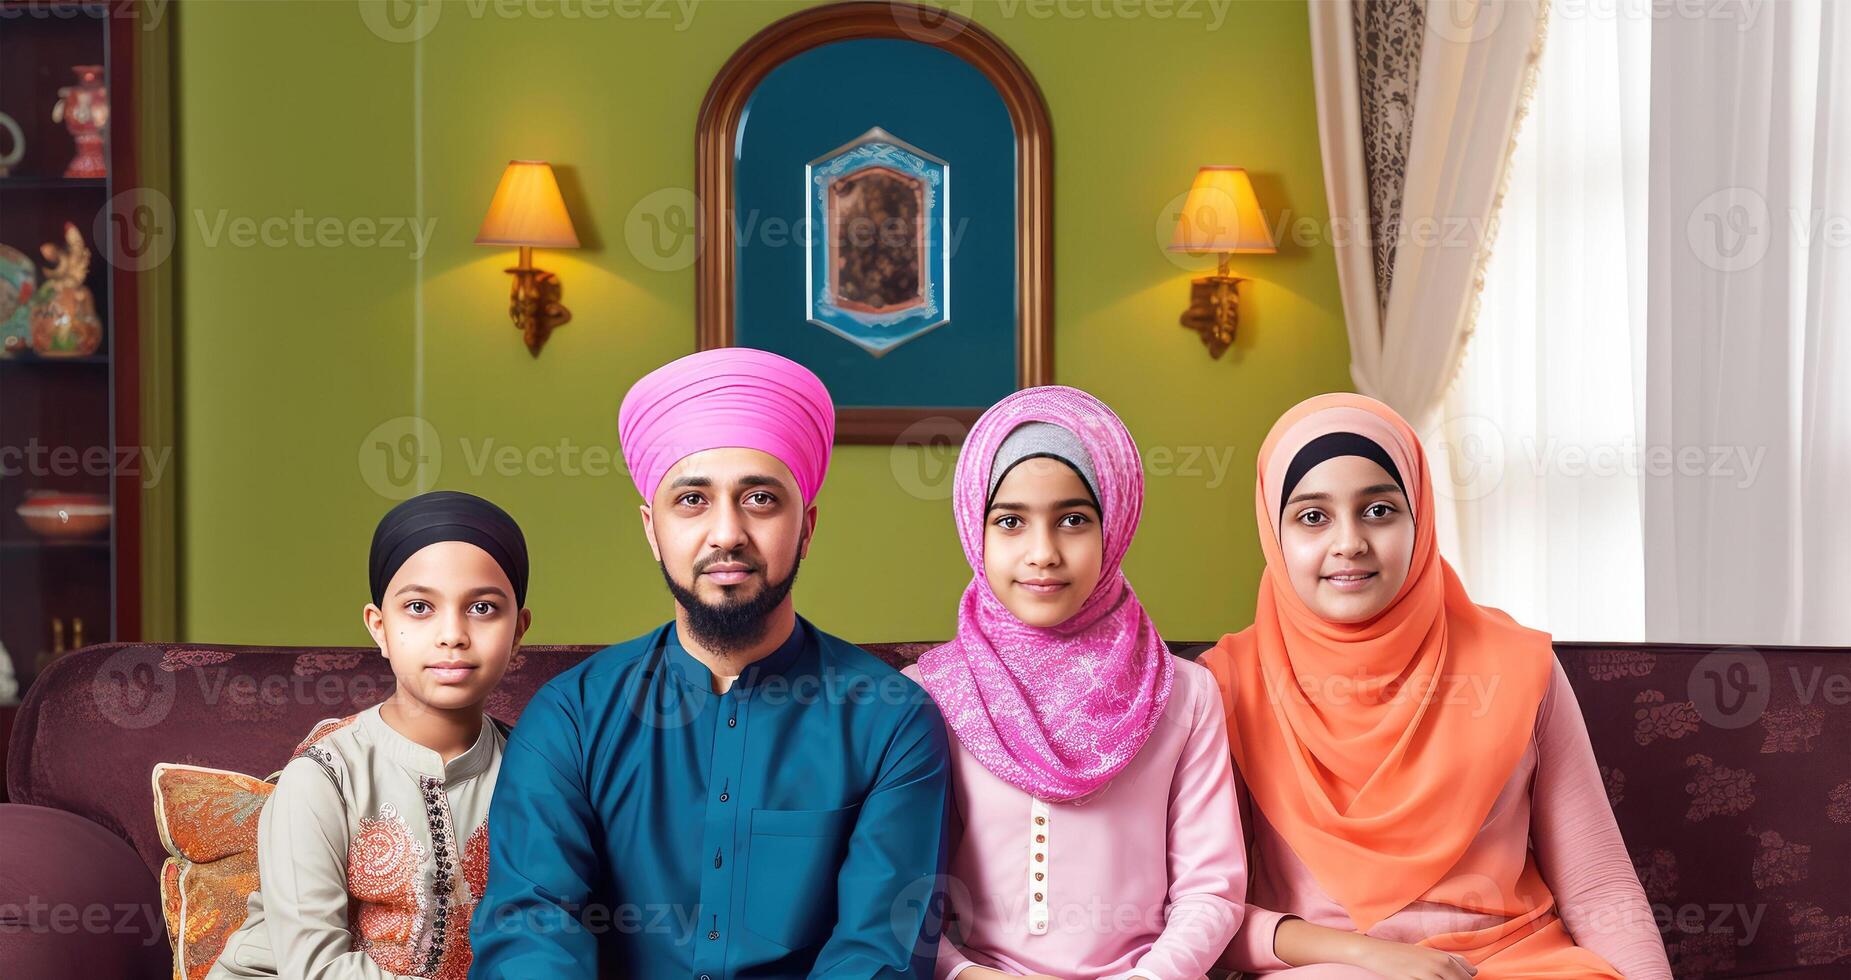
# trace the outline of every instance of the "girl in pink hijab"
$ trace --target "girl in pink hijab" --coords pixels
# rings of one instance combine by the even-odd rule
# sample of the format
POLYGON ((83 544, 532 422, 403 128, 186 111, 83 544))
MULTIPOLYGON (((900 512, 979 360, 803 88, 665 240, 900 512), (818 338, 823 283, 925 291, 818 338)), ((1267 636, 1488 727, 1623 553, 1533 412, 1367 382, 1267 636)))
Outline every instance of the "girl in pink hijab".
POLYGON ((933 696, 950 730, 954 794, 948 897, 957 921, 939 947, 939 980, 1032 976, 1110 980, 1194 980, 1205 975, 1238 927, 1245 897, 1246 870, 1239 826, 1194 816, 1235 812, 1225 722, 1213 678, 1204 669, 1170 654, 1120 568, 1142 512, 1143 476, 1138 450, 1121 420, 1096 398, 1075 388, 1054 386, 1025 389, 1002 399, 979 419, 962 448, 954 483, 954 514, 973 577, 960 602, 957 638, 928 652, 907 672, 933 696))

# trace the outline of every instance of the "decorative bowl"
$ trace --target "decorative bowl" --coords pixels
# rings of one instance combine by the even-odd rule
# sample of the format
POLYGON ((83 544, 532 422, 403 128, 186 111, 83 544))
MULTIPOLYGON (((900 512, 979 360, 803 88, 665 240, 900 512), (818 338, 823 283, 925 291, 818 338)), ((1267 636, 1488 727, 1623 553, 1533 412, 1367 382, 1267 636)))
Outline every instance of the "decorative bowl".
POLYGON ((28 491, 24 502, 15 510, 33 532, 47 538, 65 539, 89 537, 109 529, 113 510, 106 495, 94 493, 77 493, 53 491, 28 491))

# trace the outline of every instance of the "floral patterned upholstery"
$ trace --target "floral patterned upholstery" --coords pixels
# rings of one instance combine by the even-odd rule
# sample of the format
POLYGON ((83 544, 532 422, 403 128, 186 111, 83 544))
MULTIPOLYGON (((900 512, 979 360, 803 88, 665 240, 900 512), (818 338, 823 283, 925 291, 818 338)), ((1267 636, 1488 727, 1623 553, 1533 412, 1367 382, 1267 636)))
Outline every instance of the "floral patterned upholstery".
POLYGON ((1851 753, 1851 650, 1558 644, 1558 651, 1588 722, 1609 796, 1679 977, 1737 977, 1808 966, 1823 968, 1820 976, 1851 977, 1851 753))
MULTIPOLYGON (((1561 643, 1556 648, 1580 700, 1611 800, 1680 978, 1851 977, 1851 753, 1851 650, 1561 643)), ((374 650, 165 645, 100 645, 67 655, 41 676, 22 705, 6 771, 12 801, 67 810, 101 825, 134 847, 152 880, 167 856, 155 824, 149 776, 156 761, 258 774, 276 771, 316 721, 350 714, 384 698, 393 684, 387 663, 374 650)), ((512 723, 539 686, 598 647, 527 647, 516 658, 488 710, 512 723)), ((907 664, 931 643, 867 645, 891 664, 907 664)), ((1202 644, 1172 644, 1185 657, 1204 649, 1202 644)))

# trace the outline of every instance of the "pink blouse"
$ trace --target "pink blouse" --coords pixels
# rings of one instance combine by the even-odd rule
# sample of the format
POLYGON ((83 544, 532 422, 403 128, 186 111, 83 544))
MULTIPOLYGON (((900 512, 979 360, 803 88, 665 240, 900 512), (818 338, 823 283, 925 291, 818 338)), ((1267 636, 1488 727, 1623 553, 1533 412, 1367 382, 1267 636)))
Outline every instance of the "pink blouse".
MULTIPOLYGON (((1576 697, 1558 661, 1552 683, 1541 702, 1532 740, 1461 863, 1521 867, 1532 851, 1542 877, 1554 895, 1557 912, 1575 943, 1599 955, 1629 980, 1671 980, 1672 975, 1653 915, 1617 827, 1576 697)), ((1250 903, 1223 965, 1258 976, 1290 968, 1273 953, 1277 924, 1289 915, 1326 927, 1354 931, 1353 920, 1322 888, 1279 833, 1252 804, 1242 782, 1240 795, 1253 873, 1250 903)), ((1504 917, 1418 900, 1368 931, 1371 937, 1410 944, 1435 935, 1487 928, 1504 917)))
MULTIPOLYGON (((1123 980, 1196 980, 1215 964, 1240 922, 1246 889, 1246 869, 1224 716, 1216 684, 1206 668, 1178 658, 1172 693, 1156 729, 1134 759, 1103 788, 1080 801, 1043 802, 994 776, 951 738, 954 806, 948 892, 957 923, 940 947, 935 977, 948 980, 976 965, 1011 973, 1123 980)), ((916 666, 905 672, 918 681, 916 666)))

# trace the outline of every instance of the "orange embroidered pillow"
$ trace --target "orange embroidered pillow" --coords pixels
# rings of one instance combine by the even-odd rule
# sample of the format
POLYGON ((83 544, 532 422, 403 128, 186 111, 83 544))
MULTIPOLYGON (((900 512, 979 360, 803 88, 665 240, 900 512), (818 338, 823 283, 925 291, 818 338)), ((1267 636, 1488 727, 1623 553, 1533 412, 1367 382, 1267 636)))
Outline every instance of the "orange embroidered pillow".
POLYGON ((258 890, 257 833, 260 812, 275 787, 273 782, 234 772, 163 763, 153 767, 153 793, 159 837, 170 855, 161 868, 160 890, 168 932, 174 946, 174 980, 201 980, 221 953, 228 939, 247 917, 247 897, 258 890))

